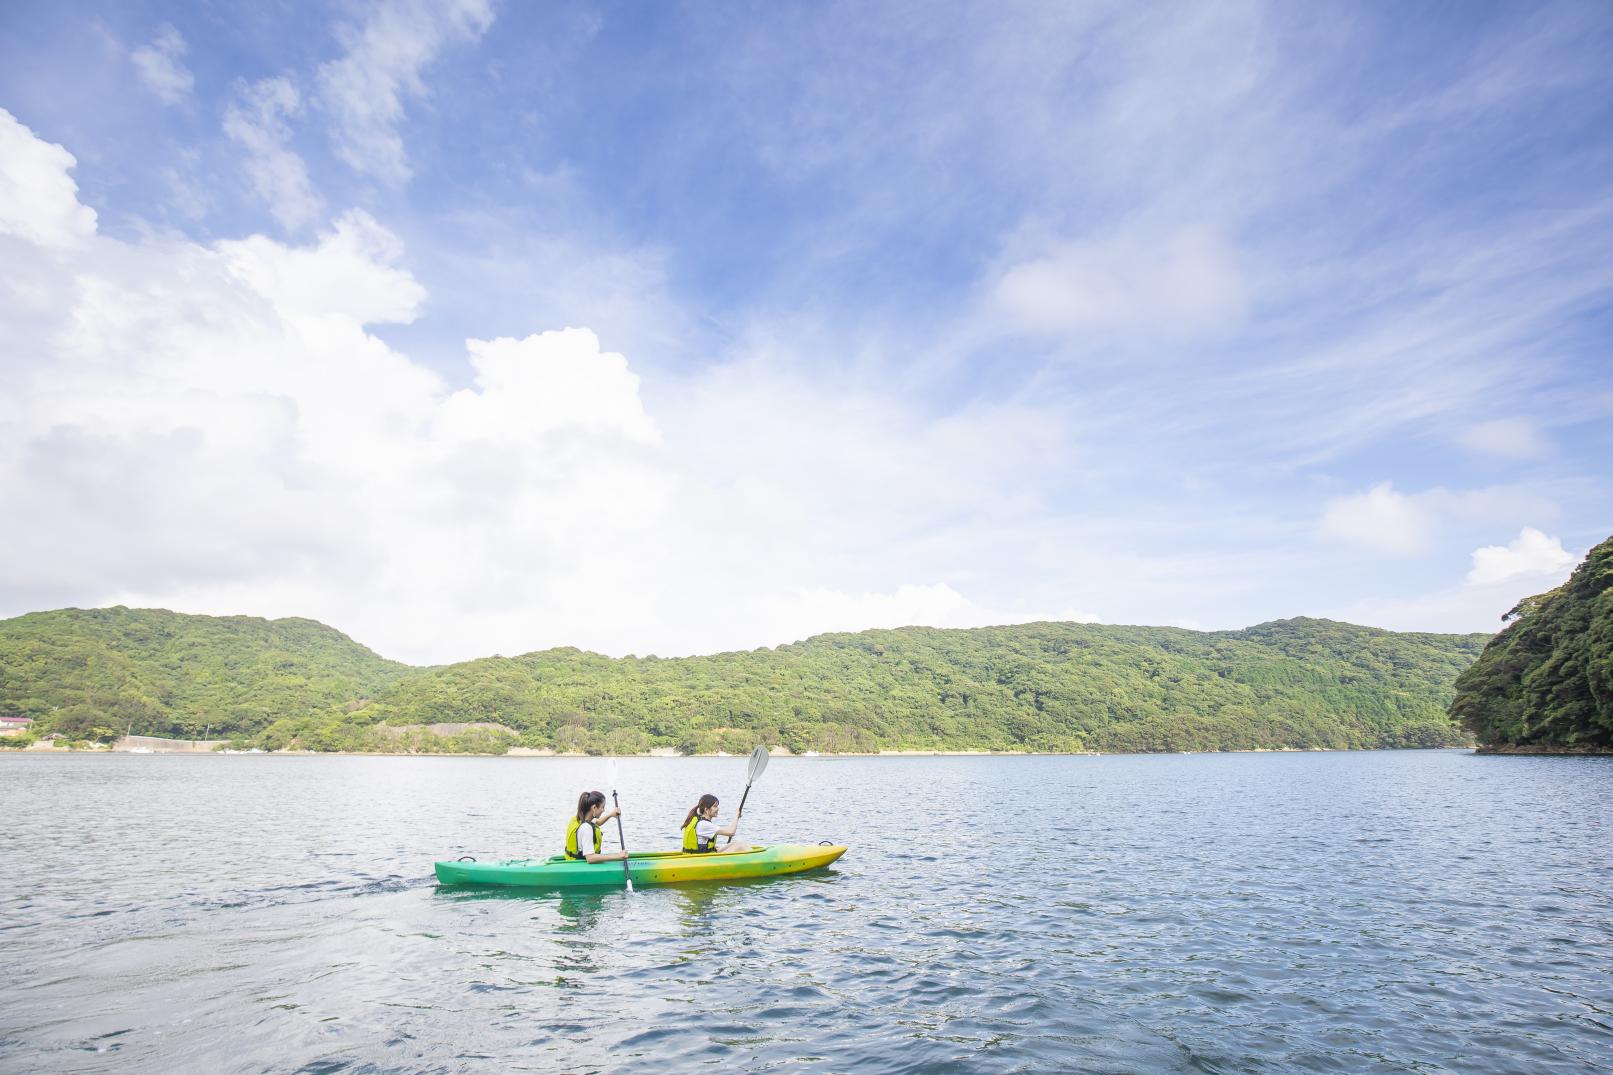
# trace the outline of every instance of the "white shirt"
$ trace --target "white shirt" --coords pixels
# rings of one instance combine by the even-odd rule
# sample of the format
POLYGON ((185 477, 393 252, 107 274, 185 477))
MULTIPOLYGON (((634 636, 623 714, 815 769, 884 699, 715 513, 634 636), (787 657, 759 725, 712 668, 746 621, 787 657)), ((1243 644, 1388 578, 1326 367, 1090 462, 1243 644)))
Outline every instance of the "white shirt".
POLYGON ((596 826, 590 822, 584 822, 578 825, 577 836, 577 850, 585 856, 594 853, 594 840, 596 826))
POLYGON ((695 828, 697 839, 697 847, 702 846, 714 847, 717 834, 718 827, 715 821, 707 820, 703 818, 697 820, 695 828))

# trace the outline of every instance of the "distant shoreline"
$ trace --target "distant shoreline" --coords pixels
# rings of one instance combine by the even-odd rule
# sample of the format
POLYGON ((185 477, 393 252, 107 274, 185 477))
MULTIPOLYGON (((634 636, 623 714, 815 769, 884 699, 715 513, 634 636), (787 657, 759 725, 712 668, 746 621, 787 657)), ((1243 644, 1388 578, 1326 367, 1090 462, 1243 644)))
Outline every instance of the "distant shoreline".
MULTIPOLYGON (((740 758, 741 754, 683 754, 665 749, 637 754, 597 755, 516 748, 502 754, 459 752, 367 752, 288 750, 264 751, 231 751, 202 747, 171 749, 136 749, 103 747, 63 748, 33 746, 14 750, 0 750, 0 755, 48 755, 55 756, 128 754, 174 756, 216 756, 402 758, 527 758, 570 759, 639 758, 643 759, 740 758)), ((825 752, 797 754, 779 751, 773 753, 776 758, 979 757, 1075 757, 1180 756, 1211 754, 1381 752, 1396 750, 1461 750, 1479 753, 1519 753, 1605 755, 1613 752, 1544 750, 1531 752, 1460 746, 1456 747, 1311 748, 1283 747, 1209 751, 1096 751, 1058 752, 971 750, 889 750, 874 752, 825 752)))
POLYGON ((1603 749, 1580 749, 1557 747, 1547 745, 1525 746, 1480 746, 1475 749, 1475 753, 1489 755, 1529 756, 1613 756, 1613 748, 1603 749))

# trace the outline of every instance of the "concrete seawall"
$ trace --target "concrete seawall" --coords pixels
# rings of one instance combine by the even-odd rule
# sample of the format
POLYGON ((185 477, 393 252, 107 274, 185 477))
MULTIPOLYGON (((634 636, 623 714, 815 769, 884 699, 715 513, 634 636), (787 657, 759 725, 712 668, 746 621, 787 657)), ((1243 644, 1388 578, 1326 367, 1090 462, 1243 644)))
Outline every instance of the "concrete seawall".
POLYGON ((127 736, 119 739, 112 745, 112 750, 117 752, 148 751, 155 753, 210 753, 224 744, 227 740, 181 740, 142 736, 127 736))

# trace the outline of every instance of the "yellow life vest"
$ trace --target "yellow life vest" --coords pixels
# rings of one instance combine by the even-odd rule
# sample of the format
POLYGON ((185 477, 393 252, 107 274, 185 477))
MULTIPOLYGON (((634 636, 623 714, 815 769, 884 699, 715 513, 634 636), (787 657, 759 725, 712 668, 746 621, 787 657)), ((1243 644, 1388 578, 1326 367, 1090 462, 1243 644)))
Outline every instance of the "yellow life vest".
MULTIPOLYGON (((574 816, 568 823, 565 846, 565 853, 568 858, 585 859, 586 855, 578 850, 578 830, 584 822, 574 816)), ((601 853, 602 843, 602 835, 598 824, 594 823, 593 853, 597 854, 601 853)))
POLYGON ((696 832, 696 827, 702 819, 698 813, 684 826, 682 834, 683 839, 682 850, 686 853, 709 853, 717 851, 714 838, 704 846, 700 846, 700 839, 696 832))

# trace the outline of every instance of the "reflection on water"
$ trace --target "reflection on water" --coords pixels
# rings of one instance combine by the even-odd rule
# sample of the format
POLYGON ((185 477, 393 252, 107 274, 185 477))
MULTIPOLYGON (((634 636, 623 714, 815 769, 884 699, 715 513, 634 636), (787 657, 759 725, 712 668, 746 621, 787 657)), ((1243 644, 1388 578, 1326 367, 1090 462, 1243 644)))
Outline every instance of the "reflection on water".
POLYGON ((563 892, 553 899, 553 905, 559 918, 558 930, 563 933, 585 933, 594 928, 605 908, 607 896, 601 892, 563 892))
MULTIPOLYGON (((0 812, 42 821, 0 828, 0 848, 15 880, 0 896, 0 1070, 653 1070, 714 1065, 735 1069, 1221 1071, 1347 1070, 1589 1071, 1613 1056, 1613 946, 1604 899, 1613 882, 1605 841, 1613 821, 1613 764, 1589 759, 1480 759, 1461 752, 1123 758, 776 759, 752 793, 744 825, 750 842, 850 837, 851 853, 823 872, 739 882, 560 892, 438 888, 429 875, 434 858, 549 853, 580 788, 598 784, 600 765, 583 759, 0 757, 0 812)), ((673 847, 693 790, 742 788, 743 758, 624 761, 621 795, 635 848, 673 847)))

